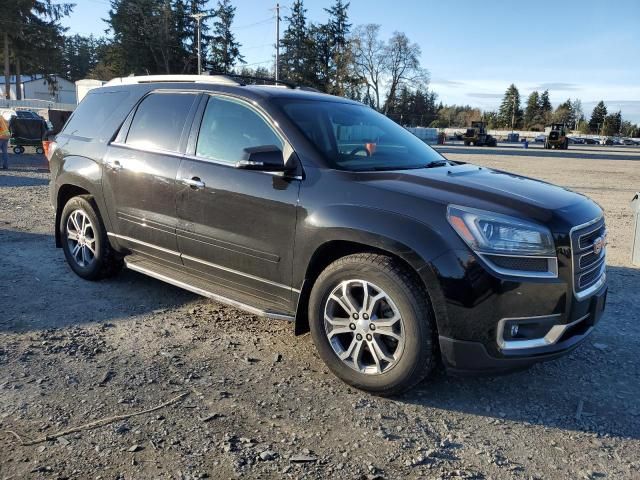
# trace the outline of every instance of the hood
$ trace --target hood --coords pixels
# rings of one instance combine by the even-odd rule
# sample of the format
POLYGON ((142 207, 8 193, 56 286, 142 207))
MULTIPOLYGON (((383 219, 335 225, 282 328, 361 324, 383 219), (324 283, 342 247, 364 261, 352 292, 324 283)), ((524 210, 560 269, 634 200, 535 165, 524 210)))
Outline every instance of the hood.
POLYGON ((561 187, 526 177, 470 164, 455 165, 455 166, 385 172, 377 172, 364 174, 357 180, 380 188, 442 204, 455 204, 488 210, 533 219, 543 223, 549 223, 556 217, 562 217, 564 223, 576 225, 595 218, 602 213, 598 206, 585 196, 561 187))

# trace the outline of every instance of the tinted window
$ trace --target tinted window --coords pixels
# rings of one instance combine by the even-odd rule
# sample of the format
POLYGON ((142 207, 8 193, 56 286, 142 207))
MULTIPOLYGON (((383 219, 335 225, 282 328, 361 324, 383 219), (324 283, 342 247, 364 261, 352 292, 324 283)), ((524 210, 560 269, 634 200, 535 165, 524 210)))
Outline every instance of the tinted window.
POLYGON ((112 115, 123 100, 127 97, 128 93, 124 91, 119 92, 95 93, 88 93, 78 106, 66 125, 64 129, 64 134, 74 135, 89 138, 97 138, 100 131, 106 122, 112 115))
POLYGON ((242 160, 245 154, 244 148, 270 145, 274 145, 283 150, 283 142, 260 115, 250 108, 239 102, 215 97, 210 97, 204 115, 197 143, 196 155, 205 158, 232 163, 242 160))
POLYGON ((138 147, 174 151, 178 150, 181 135, 191 107, 197 94, 167 93, 156 93, 148 96, 141 102, 136 111, 127 136, 126 144, 138 147))
POLYGON ((386 170, 420 168, 437 164, 446 164, 445 158, 411 133, 385 116, 366 106, 357 104, 319 101, 296 101, 284 100, 282 106, 287 115, 310 141, 317 147, 336 168, 351 170, 386 170))

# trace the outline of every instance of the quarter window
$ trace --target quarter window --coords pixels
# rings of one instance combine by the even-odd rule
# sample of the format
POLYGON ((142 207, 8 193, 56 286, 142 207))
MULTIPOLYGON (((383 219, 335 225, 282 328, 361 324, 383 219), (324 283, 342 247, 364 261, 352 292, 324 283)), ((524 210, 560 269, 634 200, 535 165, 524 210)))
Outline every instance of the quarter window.
POLYGON ((283 142, 260 114, 247 106, 235 100, 216 97, 210 97, 205 110, 197 142, 196 155, 208 159, 230 163, 235 163, 244 158, 244 148, 273 145, 283 150, 283 142))
POLYGON ((139 104, 133 119, 127 137, 126 144, 137 147, 174 151, 178 150, 181 136, 190 110, 197 95, 188 93, 156 93, 148 96, 139 104))

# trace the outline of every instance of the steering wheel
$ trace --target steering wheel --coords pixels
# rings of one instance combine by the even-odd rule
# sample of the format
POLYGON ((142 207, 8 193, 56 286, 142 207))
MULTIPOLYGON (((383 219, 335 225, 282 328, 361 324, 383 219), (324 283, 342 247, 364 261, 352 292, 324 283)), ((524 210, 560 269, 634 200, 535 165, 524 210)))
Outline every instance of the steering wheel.
POLYGON ((367 157, 370 157, 371 155, 370 151, 364 146, 358 146, 349 153, 349 155, 353 156, 354 155, 361 151, 365 152, 367 157))

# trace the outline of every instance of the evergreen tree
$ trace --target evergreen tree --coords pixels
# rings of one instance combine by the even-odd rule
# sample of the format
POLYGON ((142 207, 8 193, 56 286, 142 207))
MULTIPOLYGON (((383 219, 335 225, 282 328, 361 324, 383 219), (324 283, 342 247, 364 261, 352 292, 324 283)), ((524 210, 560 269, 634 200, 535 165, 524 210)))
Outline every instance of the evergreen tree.
MULTIPOLYGON (((17 79, 22 73, 35 74, 58 72, 62 65, 63 28, 60 24, 60 19, 70 14, 74 5, 69 3, 54 3, 50 0, 14 0, 2 2, 0 20, 0 41, 2 45, 1 53, 4 64, 5 88, 6 99, 10 97, 10 79, 13 65, 17 79)), ((16 94, 20 95, 21 88, 16 88, 16 94)))
POLYGON ((87 77, 92 70, 97 66, 100 60, 100 53, 105 44, 105 40, 97 39, 92 35, 88 37, 76 34, 76 35, 65 37, 62 53, 62 58, 63 68, 60 73, 66 78, 72 81, 76 81, 87 77))
POLYGON ((561 123, 568 127, 572 126, 574 123, 574 115, 572 101, 568 99, 557 107, 553 115, 553 123, 561 123))
POLYGON ((348 10, 350 3, 345 3, 341 0, 335 0, 335 3, 329 8, 324 9, 329 14, 329 18, 326 27, 329 40, 328 45, 330 58, 329 67, 329 87, 326 91, 335 95, 344 96, 348 88, 347 84, 355 82, 351 73, 352 53, 349 47, 348 36, 352 25, 348 21, 348 10))
POLYGON ((307 24, 306 11, 302 0, 295 0, 291 8, 291 15, 284 18, 288 24, 281 41, 282 53, 280 57, 280 68, 281 77, 294 82, 308 85, 314 83, 315 69, 316 62, 312 51, 313 44, 307 24))
POLYGON ((526 129, 537 131, 544 127, 544 122, 541 111, 540 95, 538 91, 534 91, 528 96, 524 114, 524 125, 526 129))
POLYGON ((231 29, 235 14, 236 8, 230 4, 230 0, 219 0, 215 13, 216 17, 214 24, 213 36, 211 49, 212 51, 212 70, 226 73, 232 70, 236 63, 245 63, 244 58, 240 53, 240 49, 241 45, 237 41, 231 29))
POLYGON ((542 118, 544 125, 548 125, 551 121, 553 109, 549 97, 549 93, 546 89, 540 96, 540 114, 542 118))
POLYGON ((504 128, 518 128, 522 126, 523 113, 520 104, 520 98, 518 88, 513 84, 511 84, 506 91, 504 96, 498 113, 500 125, 504 128))
POLYGON ((595 133, 599 133, 602 128, 604 124, 605 117, 607 116, 607 109, 603 101, 601 101, 594 107, 589 124, 589 131, 595 133))
POLYGON ((622 120, 621 111, 607 115, 604 120, 604 128, 603 126, 604 135, 609 136, 615 136, 619 135, 621 130, 622 124, 622 120))

